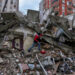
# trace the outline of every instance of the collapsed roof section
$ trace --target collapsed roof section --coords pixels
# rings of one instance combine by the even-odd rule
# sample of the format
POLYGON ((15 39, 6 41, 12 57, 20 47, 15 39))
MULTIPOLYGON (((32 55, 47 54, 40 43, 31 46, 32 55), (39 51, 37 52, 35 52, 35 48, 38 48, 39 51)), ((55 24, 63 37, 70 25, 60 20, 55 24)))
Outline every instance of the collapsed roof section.
MULTIPOLYGON (((26 18, 25 18, 23 14, 19 12, 15 12, 17 13, 1 13, 1 18, 3 18, 3 23, 4 21, 5 25, 1 25, 0 28, 0 34, 1 32, 0 38, 3 38, 6 33, 10 30, 11 33, 11 28, 13 30, 18 27, 22 27, 31 29, 32 30, 34 31, 32 32, 40 32, 41 30, 39 25, 37 24, 40 24, 35 22, 31 22, 26 18)), ((51 24, 52 26, 56 26, 57 28, 61 28, 66 36, 69 40, 70 41, 74 41, 74 39, 71 32, 67 29, 69 28, 68 20, 62 17, 61 19, 61 17, 49 15, 50 22, 49 20, 46 27, 46 31, 49 32, 51 24)), ((55 46, 59 47, 61 49, 65 50, 66 52, 72 50, 72 48, 71 47, 67 45, 62 43, 62 45, 59 45, 59 42, 56 42, 54 38, 52 37, 54 36, 51 36, 50 32, 49 35, 47 35, 45 34, 43 38, 43 39, 49 43, 49 44, 53 44, 55 46)))

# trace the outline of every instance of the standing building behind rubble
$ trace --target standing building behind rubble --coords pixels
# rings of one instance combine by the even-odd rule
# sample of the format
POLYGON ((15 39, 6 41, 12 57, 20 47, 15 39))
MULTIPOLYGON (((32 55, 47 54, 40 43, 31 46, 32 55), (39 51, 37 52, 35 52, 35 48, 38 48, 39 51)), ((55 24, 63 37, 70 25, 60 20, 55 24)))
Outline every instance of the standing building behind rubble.
POLYGON ((14 12, 19 10, 19 0, 0 0, 0 12, 14 12))
POLYGON ((59 17, 60 15, 64 16, 69 15, 75 13, 75 0, 42 0, 39 5, 40 13, 40 20, 41 20, 48 10, 49 10, 49 11, 53 9, 54 14, 55 13, 58 13, 59 17))
POLYGON ((72 0, 73 6, 73 12, 75 12, 75 0, 72 0))
POLYGON ((46 11, 51 8, 51 0, 42 0, 39 5, 39 9, 40 13, 39 17, 40 19, 40 23, 42 23, 43 19, 43 17, 46 11))

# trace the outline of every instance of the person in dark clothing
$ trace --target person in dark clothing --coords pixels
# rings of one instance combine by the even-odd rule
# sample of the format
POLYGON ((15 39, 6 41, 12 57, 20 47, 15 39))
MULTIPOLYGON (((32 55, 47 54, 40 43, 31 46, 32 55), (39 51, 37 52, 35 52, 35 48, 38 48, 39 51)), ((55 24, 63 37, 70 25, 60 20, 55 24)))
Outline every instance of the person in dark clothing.
POLYGON ((33 44, 32 45, 28 50, 28 52, 30 52, 32 48, 36 45, 38 45, 38 50, 40 50, 40 39, 42 36, 42 34, 41 33, 37 33, 34 38, 33 44))

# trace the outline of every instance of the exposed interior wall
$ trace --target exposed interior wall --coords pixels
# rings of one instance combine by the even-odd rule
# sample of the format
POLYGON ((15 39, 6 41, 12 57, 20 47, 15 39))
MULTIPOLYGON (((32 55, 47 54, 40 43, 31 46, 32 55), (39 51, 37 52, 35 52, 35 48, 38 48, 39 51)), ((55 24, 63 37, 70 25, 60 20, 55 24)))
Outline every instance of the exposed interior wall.
MULTIPOLYGON (((27 51, 30 46, 32 45, 33 41, 33 37, 31 36, 33 32, 27 28, 24 28, 21 27, 14 29, 16 32, 22 32, 23 34, 23 43, 22 41, 21 44, 23 44, 23 47, 24 51, 27 51)), ((20 43, 20 39, 21 41, 22 39, 19 38, 19 39, 16 39, 16 41, 19 45, 19 46, 15 46, 20 49, 21 48, 20 45, 21 47, 20 43)), ((14 36, 15 36, 15 35, 14 34, 14 36)), ((16 44, 16 43, 15 42, 15 44, 16 44)))
POLYGON ((24 38, 24 43, 23 47, 25 51, 26 53, 27 51, 31 46, 33 42, 33 38, 29 36, 27 36, 25 40, 24 38))

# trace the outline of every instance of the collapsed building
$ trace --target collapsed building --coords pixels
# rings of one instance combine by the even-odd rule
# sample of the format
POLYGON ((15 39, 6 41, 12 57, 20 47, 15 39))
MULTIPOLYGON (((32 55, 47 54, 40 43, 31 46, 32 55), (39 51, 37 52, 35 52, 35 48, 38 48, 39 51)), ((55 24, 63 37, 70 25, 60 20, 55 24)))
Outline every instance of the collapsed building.
POLYGON ((56 74, 56 75, 60 74, 64 74, 66 73, 74 75, 75 73, 75 64, 74 45, 71 44, 75 42, 73 31, 69 30, 70 26, 68 19, 66 18, 50 15, 48 17, 43 23, 40 27, 39 25, 38 12, 37 13, 33 11, 29 10, 28 13, 30 15, 25 16, 21 14, 23 13, 18 12, 14 13, 1 13, 0 22, 0 50, 1 54, 0 57, 1 59, 0 64, 1 62, 0 73, 2 75, 24 75, 22 74, 27 75, 52 75, 56 74), (37 47, 34 48, 31 53, 28 53, 27 51, 29 47, 30 47, 33 42, 33 39, 35 32, 43 32, 44 34, 42 38, 42 43, 41 41, 42 46, 41 48, 47 52, 45 54, 41 54, 37 49, 37 47), (69 67, 65 72, 65 66, 63 66, 63 64, 67 64, 66 63, 70 66, 69 67), (35 15, 34 18, 33 17, 33 14, 32 16, 31 12, 35 15), (34 19, 32 21, 32 17, 34 19), (24 51, 24 53, 21 52, 24 51), (4 63, 4 67, 3 65, 4 63), (63 67, 63 71, 62 69, 63 67), (6 64, 8 65, 5 65, 6 64), (61 66, 62 64, 62 67, 61 66))

